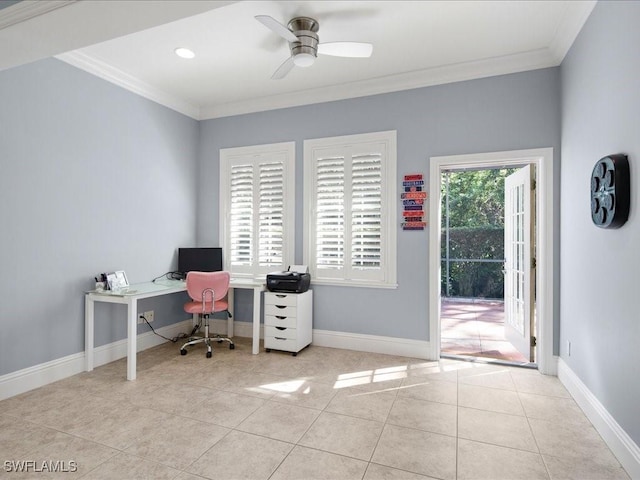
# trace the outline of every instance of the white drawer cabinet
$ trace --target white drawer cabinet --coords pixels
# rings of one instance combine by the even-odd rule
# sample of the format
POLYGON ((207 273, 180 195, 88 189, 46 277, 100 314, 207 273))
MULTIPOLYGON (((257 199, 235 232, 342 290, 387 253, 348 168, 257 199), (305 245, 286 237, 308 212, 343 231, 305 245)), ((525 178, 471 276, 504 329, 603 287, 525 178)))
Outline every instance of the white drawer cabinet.
POLYGON ((312 342, 312 307, 313 301, 312 290, 300 294, 293 293, 265 292, 264 297, 264 347, 268 353, 271 349, 292 352, 294 356, 312 342))

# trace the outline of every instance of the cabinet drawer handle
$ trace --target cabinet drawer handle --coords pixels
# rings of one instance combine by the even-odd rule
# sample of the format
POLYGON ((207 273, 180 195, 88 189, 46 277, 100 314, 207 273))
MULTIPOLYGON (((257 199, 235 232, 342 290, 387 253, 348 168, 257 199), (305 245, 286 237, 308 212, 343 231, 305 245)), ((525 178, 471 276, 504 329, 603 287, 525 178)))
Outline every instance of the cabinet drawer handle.
POLYGON ((285 298, 288 296, 286 295, 276 294, 275 296, 279 298, 285 298))
POLYGON ((282 327, 276 326, 275 328, 282 331, 286 330, 286 327, 282 327))
POLYGON ((275 304, 276 308, 282 309, 286 308, 286 305, 276 305, 275 304))
POLYGON ((286 319, 288 317, 284 316, 276 316, 277 319, 282 320, 286 319))
POLYGON ((281 340, 283 341, 287 339, 283 337, 282 337, 273 337, 277 340, 281 340))

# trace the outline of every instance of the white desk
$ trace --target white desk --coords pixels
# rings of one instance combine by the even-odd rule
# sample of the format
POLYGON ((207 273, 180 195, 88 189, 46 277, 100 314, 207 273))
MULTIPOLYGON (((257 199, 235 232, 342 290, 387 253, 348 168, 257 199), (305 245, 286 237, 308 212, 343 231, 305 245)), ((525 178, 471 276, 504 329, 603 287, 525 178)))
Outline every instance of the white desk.
MULTIPOLYGON (((90 291, 85 293, 85 357, 86 371, 92 371, 94 360, 94 308, 96 302, 114 303, 127 305, 127 380, 135 380, 136 376, 137 331, 138 319, 137 301, 141 299, 159 296, 186 291, 186 282, 177 280, 158 280, 158 281, 131 285, 126 291, 90 291)), ((261 293, 265 288, 265 281, 261 280, 240 278, 236 279, 232 278, 228 294, 228 301, 231 313, 233 314, 233 290, 237 288, 254 290, 253 317, 253 333, 252 354, 258 354, 260 337, 261 299, 261 293)), ((233 337, 233 318, 229 317, 227 336, 233 337)))

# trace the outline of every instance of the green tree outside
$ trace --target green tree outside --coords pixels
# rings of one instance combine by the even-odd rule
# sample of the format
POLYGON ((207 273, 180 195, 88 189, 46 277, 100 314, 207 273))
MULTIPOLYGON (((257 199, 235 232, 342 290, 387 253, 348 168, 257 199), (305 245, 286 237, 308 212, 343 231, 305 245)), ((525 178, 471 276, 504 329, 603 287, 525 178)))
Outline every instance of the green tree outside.
POLYGON ((441 258, 442 262, 441 291, 442 296, 478 298, 504 299, 504 280, 502 271, 504 255, 504 188, 505 178, 517 169, 487 169, 485 170, 455 171, 445 173, 442 178, 441 192, 442 204, 441 258), (447 277, 447 244, 449 253, 449 274, 447 277))

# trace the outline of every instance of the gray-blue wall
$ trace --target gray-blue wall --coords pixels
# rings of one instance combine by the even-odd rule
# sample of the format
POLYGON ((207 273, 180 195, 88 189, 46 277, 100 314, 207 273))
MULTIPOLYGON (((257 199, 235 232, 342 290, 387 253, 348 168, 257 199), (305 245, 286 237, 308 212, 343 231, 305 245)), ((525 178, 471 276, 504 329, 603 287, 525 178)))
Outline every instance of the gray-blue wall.
POLYGON ((20 2, 22 0, 0 0, 0 9, 6 8, 20 2))
POLYGON ((561 357, 638 445, 640 433, 638 366, 640 362, 640 317, 638 306, 640 259, 640 218, 638 214, 640 182, 640 25, 640 2, 620 2, 609 1, 598 3, 561 67, 562 91, 562 122, 561 239, 561 357), (628 222, 619 230, 603 230, 593 225, 590 216, 590 176, 594 165, 601 157, 616 153, 626 153, 629 157, 631 176, 631 210, 628 222), (571 341, 571 356, 566 346, 571 341))
MULTIPOLYGON (((640 268, 638 206, 640 142, 639 36, 640 2, 599 2, 560 69, 549 69, 363 98, 206 121, 199 123, 56 60, 47 60, 0 72, 0 265, 0 375, 84 351, 83 293, 97 272, 124 269, 132 282, 146 281, 175 267, 175 250, 179 245, 218 245, 218 154, 219 148, 295 140, 297 144, 297 184, 303 184, 302 143, 303 139, 393 129, 398 130, 398 175, 428 171, 429 156, 543 147, 556 148, 556 173, 560 173, 559 150, 562 133, 562 162, 560 186, 561 223, 556 278, 561 326, 559 349, 562 358, 636 442, 640 444, 640 423, 636 406, 640 391, 635 368, 640 362, 640 324, 637 310, 638 272, 640 268), (631 162, 632 204, 629 222, 619 230, 601 230, 591 224, 589 209, 589 177, 594 163, 603 155, 626 152, 631 162), (570 357, 566 341, 572 341, 570 357)), ((316 287, 314 328, 428 340, 427 269, 428 238, 426 232, 398 232, 398 290, 316 287)), ((97 309, 96 345, 125 338, 124 309, 116 305, 97 309)), ((181 294, 161 300, 145 300, 140 309, 155 309, 157 327, 183 319, 181 294)), ((297 189, 296 261, 302 261, 302 189, 297 189)), ((250 297, 238 295, 239 319, 251 315, 250 297)))
MULTIPOLYGON (((0 146, 2 171, 0 189, 1 255, 6 274, 0 278, 0 375, 83 351, 83 291, 91 287, 93 274, 124 268, 131 282, 146 281, 175 267, 175 248, 186 245, 218 245, 218 157, 220 148, 295 140, 297 144, 296 262, 302 262, 303 139, 394 129, 398 131, 398 176, 419 171, 428 175, 430 156, 544 147, 560 148, 559 69, 554 68, 362 98, 197 122, 52 58, 0 73, 0 146)), ((423 340, 428 340, 428 232, 398 231, 398 290, 316 286, 314 329, 423 340)), ((96 346, 125 338, 124 306, 101 305, 96 313, 96 346)), ((168 298, 143 301, 140 310, 155 309, 157 327, 184 320, 182 293, 168 298)), ((251 317, 251 293, 237 294, 236 321, 251 317)))
MULTIPOLYGON (((0 375, 84 351, 84 308, 83 291, 93 287, 93 276, 99 272, 125 269, 131 283, 147 281, 175 267, 175 251, 178 246, 195 244, 196 226, 198 122, 57 60, 51 59, 0 72, 0 266, 0 375)), ((103 305, 96 310, 96 346, 126 338, 126 311, 123 306, 103 305)), ((147 300, 139 306, 143 310, 156 310, 155 328, 187 318, 180 308, 184 299, 170 297, 159 301, 147 300)), ((139 332, 147 331, 148 327, 140 325, 139 332)))
MULTIPOLYGON (((559 68, 551 68, 529 72, 354 99, 205 121, 201 122, 198 228, 198 243, 218 245, 218 194, 219 149, 223 148, 289 141, 296 141, 296 262, 302 262, 303 222, 302 213, 303 141, 307 139, 397 129, 398 153, 398 181, 407 173, 423 173, 428 178, 430 156, 435 156, 547 147, 555 148, 555 173, 559 175, 560 119, 559 68)), ((428 295, 428 231, 400 231, 398 220, 397 246, 398 288, 393 290, 349 287, 314 286, 314 329, 424 340, 429 340, 428 295)), ((251 313, 251 299, 249 295, 237 295, 236 306, 239 318, 246 319, 251 313)))

